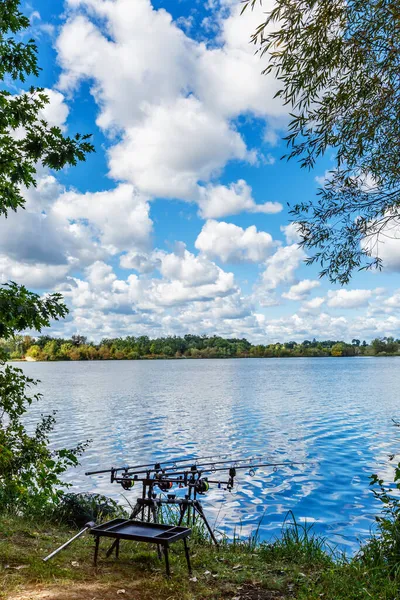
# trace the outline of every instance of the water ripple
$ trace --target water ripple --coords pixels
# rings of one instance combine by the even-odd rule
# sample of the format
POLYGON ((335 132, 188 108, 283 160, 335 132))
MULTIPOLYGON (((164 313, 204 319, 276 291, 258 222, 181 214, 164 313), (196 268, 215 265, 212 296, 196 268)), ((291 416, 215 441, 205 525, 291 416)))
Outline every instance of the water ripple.
POLYGON ((32 427, 40 414, 58 410, 58 423, 51 442, 56 446, 70 446, 88 438, 93 440, 78 469, 68 472, 67 478, 75 490, 95 491, 121 499, 120 488, 110 484, 109 477, 86 478, 84 471, 140 462, 155 462, 161 458, 182 457, 227 453, 236 456, 262 455, 278 462, 293 460, 308 463, 294 468, 282 468, 275 472, 269 468, 258 468, 254 477, 241 472, 235 494, 213 488, 203 502, 212 521, 229 534, 239 527, 244 536, 263 519, 260 534, 265 540, 278 535, 286 512, 291 509, 298 519, 305 519, 334 544, 353 550, 357 548, 359 539, 368 536, 378 507, 368 487, 370 473, 377 472, 390 477, 387 455, 398 447, 398 432, 390 421, 400 413, 400 378, 395 367, 395 359, 349 359, 232 360, 62 363, 26 363, 22 368, 31 376, 41 379, 40 390, 44 396, 29 412, 27 425, 32 427))

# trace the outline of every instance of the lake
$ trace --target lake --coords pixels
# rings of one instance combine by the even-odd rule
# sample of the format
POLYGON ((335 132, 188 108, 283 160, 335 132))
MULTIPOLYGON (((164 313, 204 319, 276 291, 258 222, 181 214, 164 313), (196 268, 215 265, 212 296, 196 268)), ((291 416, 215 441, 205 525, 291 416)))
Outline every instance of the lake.
MULTIPOLYGON (((41 413, 58 412, 56 429, 51 440, 57 446, 70 446, 91 437, 93 441, 82 460, 82 466, 68 473, 66 479, 73 484, 73 490, 98 492, 123 500, 120 486, 110 484, 108 477, 85 477, 85 471, 137 463, 149 463, 168 458, 228 454, 234 457, 260 455, 277 462, 292 460, 307 463, 296 467, 258 469, 252 478, 248 472, 238 472, 236 493, 213 489, 204 498, 204 506, 212 524, 231 535, 235 527, 245 536, 262 520, 260 532, 262 539, 270 539, 279 534, 287 511, 292 510, 298 520, 306 519, 333 544, 352 552, 358 547, 358 540, 366 539, 374 522, 374 516, 379 508, 369 488, 369 475, 375 472, 391 477, 391 468, 387 455, 398 450, 400 431, 392 425, 392 418, 400 417, 400 364, 397 358, 360 358, 313 358, 263 359, 24 363, 18 365, 30 376, 41 379, 39 389, 45 396, 29 410, 28 424, 32 425, 41 413)), ((134 501, 136 492, 124 492, 130 502, 134 501)))

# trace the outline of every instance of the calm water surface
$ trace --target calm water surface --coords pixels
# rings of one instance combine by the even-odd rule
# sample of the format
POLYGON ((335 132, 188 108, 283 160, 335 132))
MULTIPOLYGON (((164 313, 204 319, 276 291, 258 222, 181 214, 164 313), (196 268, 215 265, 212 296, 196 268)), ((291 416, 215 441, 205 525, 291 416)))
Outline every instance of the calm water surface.
MULTIPOLYGON (((40 390, 45 397, 29 411, 29 424, 33 424, 40 414, 58 410, 58 421, 52 442, 57 446, 70 446, 91 437, 93 441, 82 461, 82 467, 67 474, 74 490, 99 492, 122 500, 120 487, 109 482, 107 477, 85 478, 84 471, 120 465, 153 462, 167 458, 229 453, 235 457, 260 454, 278 462, 285 460, 306 461, 307 465, 274 471, 270 468, 259 469, 253 478, 247 473, 239 473, 236 493, 214 490, 205 497, 204 505, 211 521, 230 534, 241 524, 242 535, 247 535, 262 517, 261 537, 267 540, 279 534, 286 512, 292 509, 297 519, 305 519, 331 542, 353 551, 369 533, 378 507, 368 487, 370 474, 374 472, 390 476, 387 456, 399 447, 400 431, 392 426, 392 418, 400 417, 400 361, 394 358, 292 359, 265 359, 35 363, 23 363, 26 374, 41 379, 40 390)), ((136 492, 128 492, 130 502, 134 501, 136 492)))

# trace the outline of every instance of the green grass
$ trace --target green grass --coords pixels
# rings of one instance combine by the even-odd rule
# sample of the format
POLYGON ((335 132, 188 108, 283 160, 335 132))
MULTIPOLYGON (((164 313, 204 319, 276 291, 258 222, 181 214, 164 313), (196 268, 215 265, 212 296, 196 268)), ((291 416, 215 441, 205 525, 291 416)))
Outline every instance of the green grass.
MULTIPOLYGON (((72 536, 75 531, 47 522, 40 522, 4 515, 0 519, 0 599, 11 600, 17 597, 35 600, 44 597, 56 600, 115 600, 122 598, 133 600, 175 600, 213 599, 268 600, 272 599, 327 600, 364 600, 371 598, 382 600, 394 600, 400 597, 400 578, 398 570, 388 571, 384 563, 372 550, 351 560, 346 559, 327 546, 326 541, 314 535, 311 527, 298 524, 293 517, 284 524, 281 537, 272 543, 256 543, 256 535, 244 541, 236 537, 234 543, 223 542, 219 550, 207 543, 203 535, 198 534, 191 543, 194 581, 189 578, 183 553, 179 543, 172 546, 171 558, 172 578, 168 580, 164 574, 164 565, 158 560, 156 552, 143 544, 122 542, 120 560, 108 559, 101 553, 97 571, 92 565, 93 539, 88 534, 46 564, 41 559, 72 536), (48 596, 37 595, 43 589, 48 591, 48 596)), ((108 546, 109 541, 102 540, 101 547, 104 551, 108 546)))

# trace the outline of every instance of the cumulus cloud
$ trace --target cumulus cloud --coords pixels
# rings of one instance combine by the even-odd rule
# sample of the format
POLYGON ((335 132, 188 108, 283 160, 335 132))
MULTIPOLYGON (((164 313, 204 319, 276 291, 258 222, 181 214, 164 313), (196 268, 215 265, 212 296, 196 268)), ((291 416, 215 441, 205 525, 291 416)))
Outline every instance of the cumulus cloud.
POLYGON ((160 265, 159 270, 162 276, 170 281, 177 280, 182 283, 186 287, 201 286, 215 284, 220 277, 221 271, 216 265, 205 258, 201 256, 196 256, 185 249, 185 244, 179 244, 175 253, 158 252, 157 255, 160 261, 160 265))
POLYGON ((119 252, 126 251, 131 252, 149 249, 151 244, 152 222, 149 217, 149 207, 146 199, 136 193, 131 186, 124 184, 109 192, 89 193, 83 195, 73 191, 66 191, 46 170, 39 170, 37 187, 22 191, 27 201, 25 210, 11 213, 7 219, 0 219, 0 255, 2 259, 2 279, 22 280, 23 274, 27 273, 26 280, 28 285, 41 288, 60 282, 67 274, 83 269, 95 261, 104 259, 119 252))
POLYGON ((11 280, 17 283, 25 285, 31 288, 42 290, 50 289, 64 281, 67 274, 70 270, 70 264, 49 264, 46 262, 33 261, 25 262, 21 260, 16 261, 4 254, 0 254, 0 284, 11 280))
POLYGON ((240 180, 227 186, 221 185, 210 185, 206 187, 200 187, 198 192, 199 196, 198 202, 200 209, 200 215, 204 218, 210 219, 215 218, 215 219, 244 212, 274 214, 282 211, 283 207, 279 202, 266 202, 262 204, 257 204, 252 197, 252 189, 244 180, 240 180))
POLYGON ((389 271, 396 272, 400 271, 400 223, 399 219, 395 218, 379 231, 379 235, 375 235, 363 241, 362 244, 363 248, 370 252, 371 256, 380 258, 382 261, 383 269, 389 271))
POLYGON ((42 91, 49 97, 49 102, 40 112, 39 117, 47 122, 50 127, 55 126, 59 126, 64 132, 66 128, 66 123, 69 113, 69 108, 62 93, 56 90, 46 88, 42 91))
POLYGON ((224 271, 212 262, 203 257, 196 257, 182 245, 178 245, 176 252, 172 253, 157 251, 153 256, 158 259, 158 268, 162 277, 151 279, 132 274, 125 280, 118 279, 111 266, 101 261, 97 261, 86 268, 84 280, 77 277, 71 278, 64 293, 74 307, 84 307, 124 313, 146 311, 158 311, 164 307, 182 306, 189 303, 211 301, 234 294, 237 290, 233 274, 224 271))
POLYGON ((284 233, 286 240, 288 244, 300 243, 301 239, 301 237, 298 230, 298 225, 294 222, 292 222, 285 226, 281 226, 280 228, 283 233, 284 233))
POLYGON ((112 146, 108 151, 110 175, 116 179, 132 183, 143 193, 153 196, 199 202, 201 214, 209 219, 227 215, 227 208, 222 209, 218 194, 228 199, 234 215, 242 210, 271 213, 281 210, 281 204, 270 202, 257 205, 242 184, 216 189, 207 186, 230 160, 256 162, 257 154, 247 148, 244 138, 233 126, 233 120, 241 114, 249 112, 263 118, 269 128, 286 115, 286 108, 274 97, 277 87, 274 77, 260 77, 260 63, 249 43, 250 35, 261 14, 256 10, 240 18, 240 7, 232 3, 227 10, 216 13, 219 31, 219 48, 212 48, 189 37, 164 9, 155 10, 149 0, 117 0, 111 3, 105 0, 69 0, 70 17, 64 25, 56 44, 62 72, 59 84, 62 90, 73 91, 84 79, 92 82, 91 92, 100 109, 96 123, 109 135, 112 146), (114 138, 116 131, 122 137, 114 138))
POLYGON ((364 289, 355 289, 353 290, 342 289, 328 292, 328 298, 327 303, 329 307, 336 308, 355 308, 367 305, 373 294, 372 290, 364 289))
POLYGON ((110 175, 116 179, 130 181, 143 192, 154 196, 194 200, 197 193, 197 182, 206 181, 230 160, 253 160, 253 155, 247 151, 244 140, 228 123, 209 111, 194 97, 180 98, 171 104, 160 106, 148 105, 145 110, 145 116, 139 124, 127 130, 122 142, 110 149, 110 175))
POLYGON ((245 229, 235 225, 224 222, 219 222, 211 220, 206 222, 196 240, 195 245, 202 253, 210 258, 220 259, 223 263, 255 262, 255 263, 263 261, 270 253, 274 245, 273 239, 269 233, 263 232, 258 232, 256 226, 251 226, 245 229))
POLYGON ((264 12, 273 6, 272 0, 268 0, 261 6, 255 6, 255 10, 250 10, 241 15, 242 6, 237 1, 226 4, 228 12, 224 11, 220 13, 218 23, 220 30, 220 47, 206 50, 200 54, 197 65, 197 74, 196 88, 200 98, 221 114, 230 117, 246 112, 252 112, 267 119, 273 117, 276 123, 280 118, 282 125, 286 119, 286 112, 280 99, 274 97, 279 85, 273 75, 260 77, 260 63, 259 56, 254 54, 254 46, 250 43, 250 36, 260 23, 264 16, 264 12))
POLYGON ((294 285, 290 287, 289 291, 282 294, 286 299, 297 301, 301 301, 305 299, 310 293, 315 288, 320 286, 320 281, 305 279, 294 285))
POLYGON ((396 290, 394 294, 384 300, 384 304, 386 307, 393 308, 400 308, 400 290, 396 290))
MULTIPOLYGON (((57 265, 64 265, 63 269, 59 269, 57 273, 67 272, 74 266, 81 263, 86 264, 104 255, 104 251, 92 237, 89 229, 86 225, 63 218, 54 212, 54 206, 58 199, 64 192, 63 187, 59 185, 54 177, 44 170, 39 170, 37 187, 22 191, 26 201, 26 210, 10 213, 7 219, 0 219, 0 253, 4 254, 12 261, 19 261, 24 264, 39 265, 40 272, 44 272, 47 263, 49 267, 49 272, 56 273, 51 267, 57 265)), ((9 273, 8 277, 12 278, 15 268, 7 270, 6 265, 14 264, 8 261, 3 266, 3 273, 9 273)), ((36 280, 46 280, 44 276, 36 280)))
POLYGON ((296 244, 280 247, 266 262, 266 268, 263 273, 261 287, 266 290, 273 290, 282 284, 289 284, 293 282, 295 278, 295 273, 299 266, 306 256, 303 250, 296 244))
POLYGON ((145 254, 133 251, 122 254, 120 258, 120 266, 125 269, 132 269, 137 271, 140 273, 150 273, 160 266, 161 262, 158 258, 154 257, 150 254, 145 254))
POLYGON ((109 191, 81 194, 72 191, 66 192, 55 202, 53 209, 54 214, 59 218, 82 223, 88 222, 92 230, 94 236, 98 237, 104 247, 112 254, 128 250, 145 250, 149 248, 151 243, 152 222, 149 216, 149 205, 146 198, 139 194, 132 185, 122 184, 109 191))
POLYGON ((321 307, 324 303, 326 299, 323 297, 316 297, 312 299, 307 301, 305 301, 302 305, 301 310, 304 312, 310 312, 320 310, 321 307))

